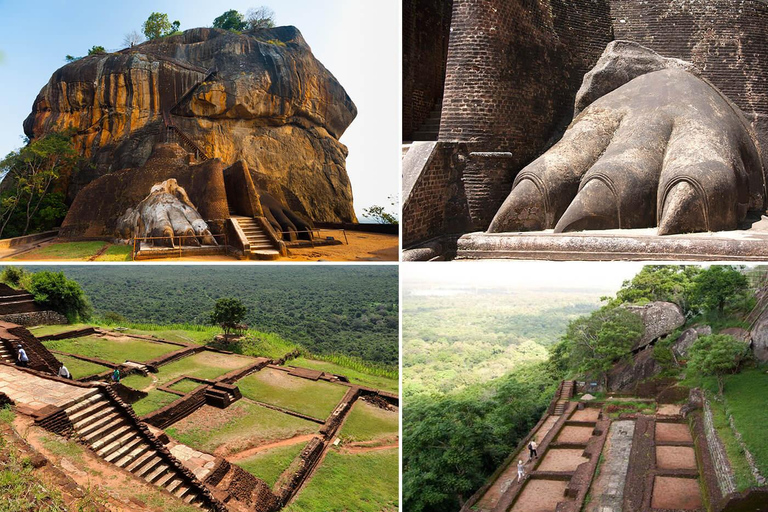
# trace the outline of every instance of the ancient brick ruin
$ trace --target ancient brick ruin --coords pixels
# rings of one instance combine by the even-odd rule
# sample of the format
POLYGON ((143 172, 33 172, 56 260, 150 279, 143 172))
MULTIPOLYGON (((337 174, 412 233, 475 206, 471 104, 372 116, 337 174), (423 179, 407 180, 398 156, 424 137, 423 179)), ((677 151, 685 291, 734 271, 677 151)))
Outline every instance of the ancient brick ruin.
MULTIPOLYGON (((660 258, 676 252, 677 259, 688 257, 688 250, 676 238, 655 246, 655 240, 643 239, 644 247, 630 237, 608 242, 575 234, 552 242, 538 232, 505 241, 500 237, 460 236, 475 231, 485 231, 510 190, 517 174, 559 140, 573 119, 576 96, 586 73, 593 68, 610 41, 632 41, 664 57, 685 60, 742 111, 757 145, 765 145, 768 132, 765 114, 768 104, 763 68, 768 67, 766 27, 768 23, 768 6, 759 0, 678 2, 662 1, 585 0, 574 2, 555 0, 455 0, 452 4, 449 45, 445 57, 445 74, 442 95, 442 105, 438 142, 419 142, 404 122, 404 141, 414 140, 403 160, 403 238, 405 247, 417 249, 406 258, 461 257, 530 257, 549 248, 569 259, 592 248, 625 255, 646 250, 660 258)), ((440 57, 436 49, 444 36, 438 25, 447 3, 412 0, 405 3, 404 11, 416 28, 404 33, 404 64, 440 57), (433 38, 421 55, 416 35, 433 38)), ((701 240, 701 253, 727 255, 742 258, 757 257, 762 249, 754 245, 719 243, 701 240)), ((437 84, 435 66, 424 66, 424 77, 405 76, 404 92, 428 90, 424 82, 437 84)), ((424 115, 415 93, 404 99, 404 120, 424 115)))

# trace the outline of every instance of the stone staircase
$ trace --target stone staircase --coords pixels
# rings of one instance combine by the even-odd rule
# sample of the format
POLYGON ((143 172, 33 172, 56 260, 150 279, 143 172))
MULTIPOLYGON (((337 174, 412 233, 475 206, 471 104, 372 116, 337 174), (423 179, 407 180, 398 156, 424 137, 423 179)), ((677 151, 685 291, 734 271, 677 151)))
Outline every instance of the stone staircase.
POLYGON ((14 364, 16 359, 16 354, 10 350, 2 340, 0 340, 0 361, 5 363, 14 364))
POLYGON ((574 389, 574 381, 563 381, 561 389, 554 411, 554 415, 562 415, 569 401, 573 397, 574 389))
POLYGON ((167 455, 160 453, 131 421, 127 414, 112 403, 100 389, 95 389, 67 408, 65 412, 72 423, 77 437, 92 449, 101 458, 119 467, 148 482, 166 490, 187 504, 202 505, 204 501, 197 490, 189 484, 189 478, 170 463, 167 455))
POLYGON ((205 390, 206 403, 219 408, 225 408, 241 398, 242 398, 242 394, 237 386, 224 383, 217 383, 205 390))
POLYGON ((413 141, 437 141, 438 139, 441 115, 442 111, 442 99, 437 100, 436 105, 423 123, 413 134, 413 141))
POLYGON ((276 245, 267 235, 261 226, 255 219, 248 217, 232 215, 231 218, 239 227, 245 235, 248 241, 250 248, 250 256, 256 259, 273 260, 279 257, 280 253, 276 245))

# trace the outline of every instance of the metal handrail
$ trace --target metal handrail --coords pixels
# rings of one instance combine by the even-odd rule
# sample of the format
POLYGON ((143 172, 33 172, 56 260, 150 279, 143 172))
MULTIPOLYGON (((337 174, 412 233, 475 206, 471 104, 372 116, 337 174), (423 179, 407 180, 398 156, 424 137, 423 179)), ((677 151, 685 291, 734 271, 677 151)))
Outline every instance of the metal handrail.
MULTIPOLYGON (((193 238, 199 241, 200 235, 174 235, 172 236, 149 237, 151 236, 135 237, 132 238, 132 248, 131 257, 133 262, 141 247, 141 243, 144 242, 156 240, 163 240, 167 241, 170 239, 171 244, 170 248, 174 249, 178 248, 178 257, 182 258, 182 252, 185 246, 181 241, 185 239, 193 238), (174 243, 175 239, 179 241, 178 246, 174 243)), ((210 234, 217 242, 219 238, 223 239, 223 244, 219 243, 219 246, 224 247, 226 251, 226 255, 230 255, 230 249, 226 233, 221 234, 210 234)))

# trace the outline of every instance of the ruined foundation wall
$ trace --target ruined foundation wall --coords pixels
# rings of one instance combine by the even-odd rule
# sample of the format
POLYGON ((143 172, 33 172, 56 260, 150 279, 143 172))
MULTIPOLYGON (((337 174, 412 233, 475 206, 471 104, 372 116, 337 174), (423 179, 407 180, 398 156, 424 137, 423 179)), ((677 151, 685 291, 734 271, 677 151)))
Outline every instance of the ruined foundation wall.
POLYGON ((453 0, 403 0, 403 103, 402 120, 403 140, 413 140, 413 134, 427 118, 443 94, 453 0))

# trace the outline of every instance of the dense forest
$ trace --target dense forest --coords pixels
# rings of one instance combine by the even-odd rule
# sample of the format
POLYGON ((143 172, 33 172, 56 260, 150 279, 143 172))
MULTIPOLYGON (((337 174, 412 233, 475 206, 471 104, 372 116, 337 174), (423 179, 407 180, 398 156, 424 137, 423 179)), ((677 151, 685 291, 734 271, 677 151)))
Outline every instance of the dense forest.
POLYGON ((174 323, 206 323, 217 299, 224 297, 239 298, 249 310, 245 321, 251 328, 264 332, 273 332, 318 354, 340 354, 353 356, 392 367, 398 367, 398 269, 391 266, 185 266, 122 266, 28 266, 29 270, 59 270, 81 284, 92 304, 95 317, 102 317, 108 313, 115 313, 132 322, 165 324, 174 323))
POLYGON ((599 293, 582 291, 556 292, 547 291, 493 292, 489 291, 479 294, 458 293, 449 295, 416 293, 408 291, 403 294, 403 389, 405 396, 431 392, 444 393, 503 376, 523 363, 543 361, 549 356, 547 348, 555 343, 570 321, 599 307, 599 293))

